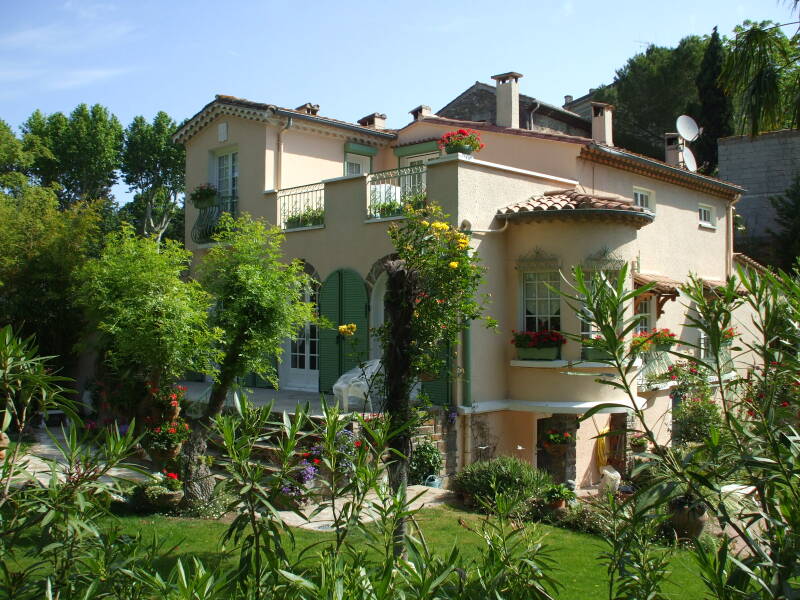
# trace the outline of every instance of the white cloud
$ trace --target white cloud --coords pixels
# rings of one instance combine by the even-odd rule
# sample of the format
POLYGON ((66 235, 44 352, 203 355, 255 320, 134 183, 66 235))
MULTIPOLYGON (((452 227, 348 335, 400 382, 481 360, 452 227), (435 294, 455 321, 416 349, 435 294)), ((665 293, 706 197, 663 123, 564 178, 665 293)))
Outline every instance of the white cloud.
POLYGON ((126 23, 105 23, 101 25, 93 24, 82 26, 59 24, 55 24, 33 27, 16 31, 0 37, 0 47, 24 50, 28 53, 36 53, 46 55, 60 55, 66 52, 80 51, 99 46, 104 46, 117 43, 135 29, 126 23))
POLYGON ((87 69, 76 69, 61 71, 50 75, 45 83, 45 89, 56 90, 60 90, 86 86, 103 80, 119 76, 130 72, 131 68, 89 68, 87 69))
POLYGON ((573 15, 575 11, 574 3, 570 0, 566 0, 562 6, 562 11, 565 17, 569 17, 573 15))
POLYGON ((0 68, 0 83, 5 84, 14 83, 33 79, 41 76, 44 72, 43 70, 38 68, 18 69, 4 69, 0 68))

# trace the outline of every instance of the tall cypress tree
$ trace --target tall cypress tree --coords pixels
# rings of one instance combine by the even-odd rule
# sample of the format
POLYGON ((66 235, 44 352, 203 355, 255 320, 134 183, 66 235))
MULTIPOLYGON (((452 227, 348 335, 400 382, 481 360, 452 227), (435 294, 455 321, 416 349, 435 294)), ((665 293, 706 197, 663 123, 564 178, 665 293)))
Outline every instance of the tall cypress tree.
POLYGON ((698 156, 698 164, 705 165, 703 171, 709 174, 716 173, 718 162, 717 139, 733 134, 732 119, 732 105, 730 96, 726 94, 719 82, 725 59, 725 49, 715 26, 707 44, 696 81, 699 103, 698 122, 703 129, 703 133, 694 146, 698 156))

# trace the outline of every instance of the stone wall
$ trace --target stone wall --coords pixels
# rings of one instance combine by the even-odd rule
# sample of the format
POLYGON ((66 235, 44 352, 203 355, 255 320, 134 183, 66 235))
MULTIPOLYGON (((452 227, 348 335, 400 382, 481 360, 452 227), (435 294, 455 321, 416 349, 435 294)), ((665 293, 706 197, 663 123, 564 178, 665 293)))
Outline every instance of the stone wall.
POLYGON ((775 249, 771 247, 769 230, 776 228, 774 211, 769 200, 773 196, 782 195, 790 185, 794 177, 800 173, 800 130, 783 130, 764 134, 752 139, 746 136, 736 136, 719 140, 719 178, 743 186, 747 190, 736 206, 737 213, 741 215, 746 225, 746 232, 737 232, 735 239, 736 249, 746 253, 761 261, 773 263, 775 249))
MULTIPOLYGON (((494 88, 480 84, 475 86, 437 113, 438 116, 454 119, 476 121, 484 121, 492 124, 496 124, 496 99, 494 88)), ((587 121, 586 126, 580 126, 574 123, 570 123, 557 119, 557 113, 545 115, 541 106, 533 114, 531 119, 531 111, 538 103, 531 98, 521 95, 520 100, 520 128, 544 131, 556 131, 571 135, 584 136, 590 135, 590 125, 587 121)))

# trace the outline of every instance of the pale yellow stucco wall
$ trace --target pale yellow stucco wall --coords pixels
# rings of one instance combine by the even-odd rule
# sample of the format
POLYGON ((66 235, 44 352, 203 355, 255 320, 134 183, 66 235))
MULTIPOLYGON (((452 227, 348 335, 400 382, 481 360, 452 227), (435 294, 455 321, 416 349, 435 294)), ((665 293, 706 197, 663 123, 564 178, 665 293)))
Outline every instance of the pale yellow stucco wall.
MULTIPOLYGON (((520 135, 480 131, 485 148, 474 155, 480 160, 544 173, 565 178, 577 178, 577 157, 581 148, 579 144, 549 140, 520 135)), ((444 133, 458 128, 456 127, 419 121, 411 124, 399 132, 398 145, 438 138, 444 133)))

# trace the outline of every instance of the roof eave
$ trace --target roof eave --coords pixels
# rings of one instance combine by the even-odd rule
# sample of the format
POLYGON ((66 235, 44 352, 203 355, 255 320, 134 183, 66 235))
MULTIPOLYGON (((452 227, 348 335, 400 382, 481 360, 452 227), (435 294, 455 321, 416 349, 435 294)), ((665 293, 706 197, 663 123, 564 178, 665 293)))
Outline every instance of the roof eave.
POLYGON ((740 186, 688 171, 662 162, 658 160, 631 154, 621 149, 613 148, 592 142, 585 147, 590 152, 595 151, 616 159, 634 162, 663 172, 667 172, 678 178, 692 180, 704 186, 715 188, 732 199, 746 191, 740 186))
POLYGON ((643 212, 633 212, 628 210, 610 209, 571 209, 522 211, 507 213, 497 213, 496 218, 515 219, 521 219, 526 218, 535 219, 543 217, 546 218, 576 218, 584 216, 589 217, 596 216, 603 217, 603 216, 626 221, 635 221, 640 228, 654 221, 654 215, 643 212))

